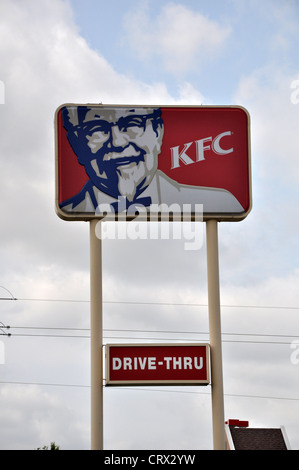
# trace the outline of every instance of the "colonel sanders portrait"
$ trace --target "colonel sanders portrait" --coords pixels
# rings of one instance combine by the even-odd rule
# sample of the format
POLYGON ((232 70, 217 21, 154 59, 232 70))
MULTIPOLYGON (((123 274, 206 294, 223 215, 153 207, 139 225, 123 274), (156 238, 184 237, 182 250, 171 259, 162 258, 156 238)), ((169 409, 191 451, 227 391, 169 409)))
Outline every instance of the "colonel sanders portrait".
POLYGON ((67 138, 78 160, 79 164, 84 166, 89 179, 85 185, 78 194, 60 204, 60 208, 67 213, 97 213, 102 204, 111 206, 112 210, 116 212, 134 210, 139 206, 147 208, 152 204, 178 204, 183 208, 183 204, 203 204, 204 213, 242 213, 244 210, 238 201, 230 192, 223 189, 200 187, 180 184, 167 176, 158 167, 158 160, 163 141, 164 125, 160 108, 140 107, 127 107, 75 106, 71 105, 63 108, 62 113, 63 125, 67 132, 67 138))

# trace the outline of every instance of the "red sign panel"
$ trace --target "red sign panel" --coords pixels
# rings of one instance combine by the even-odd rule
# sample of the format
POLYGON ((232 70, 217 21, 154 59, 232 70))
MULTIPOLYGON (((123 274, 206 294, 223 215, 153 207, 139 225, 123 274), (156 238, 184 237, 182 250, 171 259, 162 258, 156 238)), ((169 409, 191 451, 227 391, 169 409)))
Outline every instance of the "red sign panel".
POLYGON ((180 107, 85 105, 62 105, 56 112, 55 124, 56 134, 56 204, 58 215, 67 220, 86 220, 105 217, 110 210, 112 214, 125 212, 127 220, 136 216, 136 211, 145 213, 148 221, 151 214, 163 213, 172 205, 172 213, 176 212, 173 205, 177 206, 177 212, 188 212, 194 216, 199 212, 203 213, 203 219, 216 218, 220 220, 239 220, 245 218, 251 208, 249 115, 243 107, 202 106, 180 107))
POLYGON ((209 384, 209 344, 134 344, 130 345, 124 344, 112 344, 106 346, 106 385, 201 385, 205 385, 209 384))

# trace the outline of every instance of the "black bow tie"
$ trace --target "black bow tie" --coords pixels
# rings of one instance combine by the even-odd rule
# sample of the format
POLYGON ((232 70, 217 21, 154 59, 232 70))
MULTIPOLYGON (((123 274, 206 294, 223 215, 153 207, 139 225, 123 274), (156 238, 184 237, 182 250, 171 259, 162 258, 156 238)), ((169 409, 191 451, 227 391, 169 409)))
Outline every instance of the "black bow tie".
POLYGON ((118 197, 118 201, 111 203, 110 205, 113 209, 115 213, 117 213, 122 212, 126 210, 129 214, 131 213, 135 213, 135 211, 138 211, 138 206, 144 207, 148 207, 151 203, 152 202, 151 197, 143 197, 135 198, 134 200, 130 201, 125 197, 118 197))

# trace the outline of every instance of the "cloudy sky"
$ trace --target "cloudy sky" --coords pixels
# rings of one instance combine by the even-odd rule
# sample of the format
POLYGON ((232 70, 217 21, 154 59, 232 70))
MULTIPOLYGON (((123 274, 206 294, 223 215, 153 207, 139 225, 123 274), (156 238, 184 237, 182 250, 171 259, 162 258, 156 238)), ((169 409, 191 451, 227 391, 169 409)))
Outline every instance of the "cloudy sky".
MULTIPOLYGON (((54 114, 57 107, 66 102, 120 104, 241 105, 248 109, 251 120, 253 210, 243 222, 219 224, 219 247, 222 314, 225 419, 249 420, 251 426, 268 427, 285 426, 292 448, 298 449, 299 383, 299 356, 295 350, 299 335, 299 269, 297 231, 299 168, 297 163, 299 144, 299 66, 298 62, 299 6, 296 0, 226 0, 147 1, 127 0, 0 0, 0 143, 1 177, 0 285, 2 333, 11 332, 11 337, 1 336, 0 392, 1 408, 0 449, 32 449, 55 442, 64 449, 88 449, 90 445, 89 296, 89 223, 61 221, 55 213, 54 114)), ((104 342, 208 341, 208 322, 205 242, 199 251, 184 250, 184 240, 103 240, 104 342)), ((212 449, 211 391, 209 387, 104 389, 104 444, 106 449, 212 449)))

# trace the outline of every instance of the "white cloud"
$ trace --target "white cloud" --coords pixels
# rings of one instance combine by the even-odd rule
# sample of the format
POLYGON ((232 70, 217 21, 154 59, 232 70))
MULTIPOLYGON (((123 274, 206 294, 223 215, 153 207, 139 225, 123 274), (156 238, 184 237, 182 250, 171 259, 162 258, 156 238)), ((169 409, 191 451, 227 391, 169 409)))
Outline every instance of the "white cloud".
MULTIPOLYGON (((88 448, 88 436, 87 425, 84 429, 83 421, 78 426, 78 420, 82 418, 79 413, 53 392, 34 385, 2 385, 0 392, 1 403, 4 404, 2 412, 2 423, 5 423, 5 432, 1 434, 1 449, 12 450, 35 450, 44 446, 50 446, 51 442, 55 442, 62 449, 75 448, 79 449, 88 448), (75 447, 68 447, 69 436, 73 434, 77 434, 75 447)), ((82 396, 77 398, 84 399, 85 390, 82 396)))
POLYGON ((218 52, 225 42, 230 33, 230 28, 222 26, 216 22, 206 17, 200 13, 192 10, 182 4, 168 3, 162 8, 157 16, 154 20, 149 17, 148 4, 144 2, 139 10, 133 14, 131 12, 127 17, 125 23, 125 29, 130 46, 139 56, 143 60, 155 59, 160 58, 166 70, 176 75, 186 75, 190 69, 203 67, 201 61, 205 61, 218 52))
MULTIPOLYGON (((183 84, 176 98, 172 96, 163 82, 148 85, 119 73, 79 35, 68 4, 59 0, 2 0, 0 6, 0 43, 1 79, 5 85, 5 105, 0 105, 1 211, 1 284, 9 288, 16 297, 88 298, 89 241, 87 224, 61 222, 54 212, 54 144, 53 121, 55 108, 65 101, 125 103, 201 104, 203 98, 198 90, 188 82, 183 84)), ((182 243, 124 243, 111 241, 105 244, 104 266, 105 300, 173 301, 179 303, 206 303, 205 253, 203 249, 200 253, 184 252, 182 243)), ((280 290, 287 294, 290 305, 296 302, 298 274, 295 270, 285 280, 276 273, 267 281, 262 280, 275 264, 274 249, 283 250, 275 242, 284 240, 286 225, 263 241, 264 230, 258 223, 262 218, 260 201, 246 222, 220 230, 223 302, 239 303, 280 301, 280 290), (260 255, 267 252, 266 260, 260 255)), ((27 448, 48 444, 53 440, 66 447, 88 444, 86 417, 89 417, 88 399, 84 396, 80 408, 74 389, 67 389, 62 398, 57 390, 45 393, 36 387, 16 390, 13 385, 1 390, 3 413, 0 435, 1 447, 16 448, 19 444, 27 448), (63 436, 66 421, 71 424, 63 436)), ((282 174, 285 180, 297 181, 298 171, 296 163, 298 107, 290 103, 290 82, 298 77, 285 76, 265 84, 265 75, 255 73, 241 82, 236 100, 247 106, 251 113, 254 138, 254 168, 272 177, 282 174), (261 163, 257 164, 256 149, 261 163)), ((230 33, 228 29, 185 6, 171 3, 164 6, 153 23, 143 8, 131 20, 131 39, 137 41, 140 53, 155 60, 159 57, 172 72, 177 63, 187 71, 194 61, 201 66, 200 60, 217 53, 230 33)), ((31 340, 11 337, 6 340, 6 364, 1 365, 4 380, 49 381, 71 383, 88 381, 87 347, 73 339, 65 345, 39 338, 38 347, 31 340)), ((206 309, 177 306, 130 306, 105 304, 105 326, 111 328, 143 328, 206 331, 207 318, 206 309)), ((89 327, 89 304, 47 303, 14 301, 6 303, 0 321, 17 326, 24 325, 89 327)), ((173 409, 180 410, 181 396, 174 398, 165 412, 161 409, 159 395, 144 413, 144 422, 151 418, 153 425, 147 428, 148 435, 135 436, 134 424, 142 426, 142 417, 137 417, 130 431, 120 396, 107 391, 106 404, 116 426, 119 418, 113 413, 117 405, 120 410, 123 428, 128 435, 126 443, 142 445, 146 436, 152 446, 158 446, 154 433, 155 421, 165 419, 159 438, 161 445, 180 445, 180 434, 175 432, 176 416, 167 423, 173 409), (168 431, 173 431, 171 443, 167 438, 168 431)), ((224 327, 250 328, 253 324, 253 315, 237 317, 231 311, 225 317, 224 327)), ((204 429, 210 430, 210 410, 204 406, 192 420, 191 429, 199 433, 198 416, 204 411, 204 429)), ((107 443, 115 448, 123 436, 108 425, 107 443)), ((266 329, 268 324, 263 311, 263 316, 254 315, 254 327, 266 329)), ((230 364, 237 376, 244 363, 232 354, 230 364)), ((184 413, 178 411, 178 422, 184 423, 184 413)), ((276 333, 280 320, 276 318, 272 328, 276 333)), ((142 412, 144 403, 142 395, 137 405, 142 412)), ((187 403, 184 409, 191 415, 193 407, 187 403)), ((241 383, 236 377, 228 376, 237 386, 241 383)), ((230 409, 241 413, 241 406, 230 409)), ((132 400, 139 400, 137 391, 132 400)), ((209 435, 204 442, 211 443, 209 435)))
POLYGON ((273 179, 278 176, 281 182, 293 184, 299 182, 298 159, 299 133, 299 106, 291 101, 293 90, 290 85, 298 76, 272 66, 266 66, 262 69, 256 70, 246 77, 242 78, 235 96, 236 102, 244 104, 248 109, 251 115, 252 139, 254 143, 252 150, 254 167, 259 170, 261 176, 266 179, 273 179), (253 158, 258 154, 259 158, 253 158))

